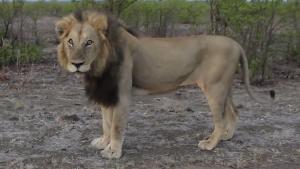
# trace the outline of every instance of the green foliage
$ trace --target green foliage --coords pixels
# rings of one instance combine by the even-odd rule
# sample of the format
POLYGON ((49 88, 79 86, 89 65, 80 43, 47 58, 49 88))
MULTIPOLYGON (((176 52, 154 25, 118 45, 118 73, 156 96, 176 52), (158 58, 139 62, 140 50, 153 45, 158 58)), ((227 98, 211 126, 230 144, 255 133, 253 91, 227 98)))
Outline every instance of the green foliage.
POLYGON ((208 13, 208 7, 207 3, 194 1, 193 2, 182 0, 155 1, 153 0, 139 0, 124 11, 121 16, 126 22, 135 27, 143 27, 145 32, 150 33, 154 35, 165 36, 168 26, 173 26, 177 23, 183 23, 188 24, 197 25, 201 24, 206 17, 208 13))
POLYGON ((97 1, 93 0, 87 0, 81 1, 73 0, 70 2, 63 2, 56 0, 47 1, 43 0, 40 0, 35 2, 25 3, 25 4, 24 8, 27 14, 32 17, 32 16, 36 16, 40 17, 45 16, 62 16, 73 12, 79 9, 98 9, 102 7, 102 2, 97 1))
POLYGON ((140 0, 128 8, 124 11, 121 17, 125 19, 126 21, 135 23, 138 22, 142 25, 148 22, 158 22, 161 12, 165 15, 169 15, 175 20, 180 23, 185 23, 196 24, 200 23, 207 14, 209 9, 207 3, 199 2, 195 1, 191 2, 184 0, 172 0, 164 1, 144 0, 140 0))
MULTIPOLYGON (((24 2, 24 0, 2 0, 0 3, 0 36, 11 41, 15 41, 14 37, 17 37, 12 30, 13 25, 17 25, 21 18, 31 18, 33 22, 32 29, 33 34, 36 38, 35 44, 39 44, 38 37, 37 21, 44 16, 63 16, 79 9, 100 9, 105 8, 111 11, 126 22, 127 24, 151 35, 156 36, 174 36, 181 33, 181 26, 191 34, 198 33, 197 29, 201 28, 200 32, 204 31, 229 36, 240 42, 248 55, 249 63, 253 78, 252 80, 263 79, 268 78, 273 62, 277 60, 284 60, 290 62, 296 62, 300 63, 300 1, 296 0, 274 0, 270 1, 262 0, 207 0, 209 1, 197 0, 190 1, 184 0, 107 0, 103 1, 89 0, 85 1, 73 0, 70 2, 64 2, 57 0, 45 1, 47 0, 41 0, 33 2, 24 2), (211 26, 211 29, 203 30, 203 29, 211 26)), ((40 50, 38 46, 29 44, 25 45, 18 45, 11 47, 4 47, 0 48, 0 65, 31 62, 39 59, 40 50)), ((22 37, 18 40, 12 44, 22 44, 22 37)))
POLYGON ((4 35, 2 36, 7 37, 9 29, 9 25, 11 24, 14 13, 12 9, 13 9, 13 4, 8 1, 2 1, 2 3, 0 3, 0 32, 4 35))
POLYGON ((13 11, 11 10, 12 6, 12 5, 13 4, 8 1, 2 1, 4 2, 0 3, 0 9, 1 19, 4 19, 12 16, 13 15, 13 11))
POLYGON ((184 1, 181 8, 177 10, 181 11, 178 14, 179 18, 179 22, 182 23, 196 24, 197 25, 203 23, 209 12, 209 8, 207 4, 195 1, 189 2, 184 1))
POLYGON ((40 17, 46 14, 47 14, 47 9, 48 7, 44 0, 43 2, 42 0, 41 2, 41 0, 33 3, 26 3, 24 6, 24 10, 26 15, 30 16, 33 20, 37 20, 40 17))
POLYGON ((41 60, 41 48, 38 46, 30 44, 21 44, 23 45, 18 45, 14 47, 10 46, 7 46, 0 48, 0 67, 13 64, 22 64, 33 63, 38 61, 41 60))
POLYGON ((297 38, 299 30, 299 11, 300 11, 299 6, 295 5, 295 2, 287 2, 280 0, 265 1, 259 0, 250 2, 245 0, 227 0, 225 1, 218 1, 217 5, 219 17, 226 21, 218 27, 225 29, 221 31, 226 35, 230 36, 239 41, 246 50, 249 61, 250 69, 254 78, 253 80, 263 80, 269 77, 268 72, 271 67, 270 60, 272 60, 279 55, 286 55, 289 53, 295 55, 299 55, 297 51, 297 38), (284 53, 278 51, 288 47, 289 50, 284 53), (287 37, 284 39, 279 39, 276 37, 287 37), (291 45, 290 41, 295 41, 291 45), (284 44, 281 40, 285 40, 284 44), (225 23, 227 25, 221 25, 225 23), (298 23, 298 26, 294 25, 298 23))
POLYGON ((285 18, 281 21, 287 26, 284 27, 285 31, 282 31, 280 34, 285 41, 286 51, 287 59, 290 61, 296 61, 300 64, 300 2, 298 1, 293 1, 295 2, 288 3, 283 6, 280 10, 280 15, 284 17, 285 18))

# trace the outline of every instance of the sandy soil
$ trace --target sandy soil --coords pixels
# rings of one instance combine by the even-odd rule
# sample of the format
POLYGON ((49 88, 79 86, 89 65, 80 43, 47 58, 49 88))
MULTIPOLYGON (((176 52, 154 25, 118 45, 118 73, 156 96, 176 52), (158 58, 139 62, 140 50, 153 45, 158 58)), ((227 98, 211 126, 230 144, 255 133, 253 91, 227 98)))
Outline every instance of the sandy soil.
MULTIPOLYGON (((129 169, 175 168, 182 169, 217 168, 297 168, 300 164, 300 81, 281 81, 261 88, 253 87, 256 97, 266 98, 268 90, 272 88, 277 92, 277 100, 272 104, 260 105, 251 100, 247 95, 242 85, 235 83, 234 92, 234 99, 240 113, 240 118, 234 138, 229 141, 221 142, 214 151, 200 151, 197 147, 198 141, 208 135, 212 130, 211 116, 205 99, 202 93, 194 86, 183 88, 169 94, 138 97, 134 97, 134 103, 131 108, 125 143, 123 148, 124 154, 120 160, 108 160, 101 158, 99 150, 94 149, 89 146, 91 140, 101 134, 101 116, 96 105, 89 102, 85 96, 83 87, 78 78, 62 71, 53 61, 52 63, 28 66, 23 68, 6 71, 10 80, 0 81, 0 168, 26 168, 30 169, 41 168, 60 168, 64 169, 83 168, 125 168, 129 169)), ((52 47, 48 53, 54 52, 52 47)))

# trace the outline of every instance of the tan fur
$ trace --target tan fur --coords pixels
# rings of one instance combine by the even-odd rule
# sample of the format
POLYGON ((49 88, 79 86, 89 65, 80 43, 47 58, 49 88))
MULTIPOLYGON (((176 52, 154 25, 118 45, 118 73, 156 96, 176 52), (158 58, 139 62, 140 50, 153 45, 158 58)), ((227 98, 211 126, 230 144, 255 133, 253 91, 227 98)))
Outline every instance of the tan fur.
MULTIPOLYGON (((250 95, 247 60, 243 50, 238 43, 229 38, 220 36, 211 36, 205 35, 190 37, 162 38, 149 38, 145 37, 137 38, 126 31, 126 27, 121 24, 117 31, 118 41, 110 42, 105 36, 105 32, 109 25, 106 14, 86 11, 83 16, 88 18, 88 22, 80 23, 71 15, 65 17, 57 23, 57 28, 61 43, 58 47, 58 60, 62 67, 68 70, 70 66, 70 62, 84 61, 90 71, 100 74, 109 59, 108 54, 111 50, 111 44, 121 43, 124 59, 120 67, 119 96, 119 101, 117 105, 110 107, 101 106, 103 118, 103 137, 94 140, 91 144, 103 150, 102 155, 108 158, 119 158, 122 153, 123 134, 127 121, 128 108, 130 103, 132 90, 136 90, 140 93, 144 94, 159 93, 169 91, 185 85, 196 84, 200 87, 206 96, 213 116, 214 130, 208 138, 199 142, 198 146, 204 150, 211 150, 222 140, 226 140, 232 138, 238 117, 238 114, 232 101, 231 90, 234 75, 239 64, 242 63, 247 90, 250 95), (77 39, 84 38, 77 32, 80 32, 85 35, 86 39, 93 39, 95 43, 90 52, 84 53, 77 55, 76 50, 80 51, 82 47, 78 45, 72 49, 66 47, 69 38, 77 39), (83 27, 87 27, 84 32, 77 30, 83 27)), ((77 43, 82 43, 79 39, 77 43)))

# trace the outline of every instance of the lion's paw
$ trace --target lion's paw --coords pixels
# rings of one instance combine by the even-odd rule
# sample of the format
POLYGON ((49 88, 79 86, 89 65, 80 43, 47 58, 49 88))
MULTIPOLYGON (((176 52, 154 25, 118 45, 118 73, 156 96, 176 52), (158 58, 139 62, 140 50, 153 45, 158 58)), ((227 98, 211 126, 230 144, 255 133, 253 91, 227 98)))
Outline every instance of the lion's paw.
POLYGON ((222 138, 222 140, 230 140, 232 138, 234 134, 234 130, 230 129, 227 129, 227 130, 224 134, 222 138))
POLYGON ((216 144, 214 143, 209 139, 207 140, 203 140, 199 142, 198 147, 203 150, 213 150, 211 149, 215 148, 216 144))
POLYGON ((110 159, 118 159, 120 158, 122 154, 122 150, 121 149, 117 149, 117 150, 112 149, 110 145, 108 145, 105 149, 101 151, 102 157, 110 159))
POLYGON ((91 146, 96 148, 99 149, 104 149, 108 146, 109 142, 107 141, 102 137, 94 139, 91 143, 91 146))

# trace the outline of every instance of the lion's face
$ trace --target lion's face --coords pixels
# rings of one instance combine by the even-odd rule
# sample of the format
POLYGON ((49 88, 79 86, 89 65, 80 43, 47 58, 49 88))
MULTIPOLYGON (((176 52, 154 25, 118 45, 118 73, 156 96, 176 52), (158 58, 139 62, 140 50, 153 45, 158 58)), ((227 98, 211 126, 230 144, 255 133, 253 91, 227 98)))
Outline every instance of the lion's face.
POLYGON ((107 23, 106 18, 102 15, 97 14, 93 13, 83 13, 81 17, 85 20, 78 20, 72 15, 63 18, 56 23, 56 29, 58 37, 60 41, 58 48, 58 60, 61 66, 65 69, 70 72, 77 72, 84 73, 90 71, 92 68, 94 73, 99 73, 102 71, 105 64, 107 52, 108 51, 105 47, 107 42, 103 32, 107 29, 107 23))
POLYGON ((98 54, 99 57, 100 49, 100 43, 101 43, 98 37, 98 35, 94 28, 91 25, 87 24, 76 24, 70 31, 70 33, 63 39, 65 53, 67 58, 68 58, 68 62, 66 67, 69 72, 84 72, 82 73, 89 71, 94 60, 95 60, 98 54))

